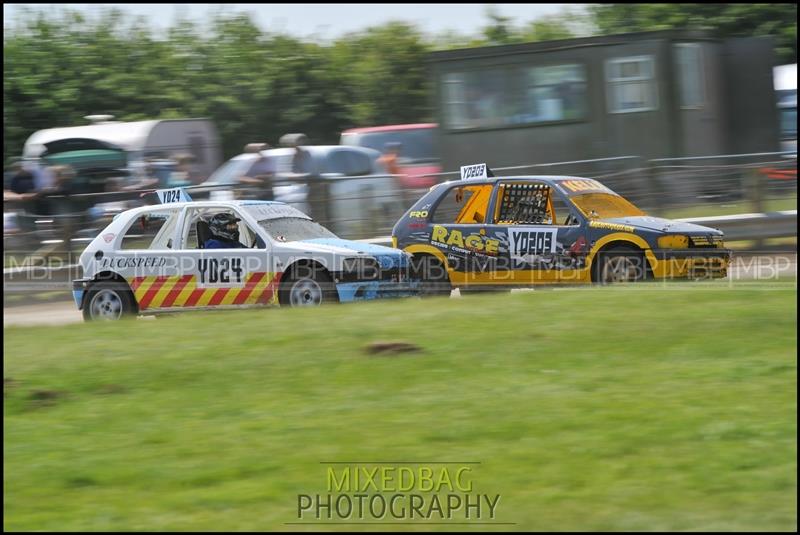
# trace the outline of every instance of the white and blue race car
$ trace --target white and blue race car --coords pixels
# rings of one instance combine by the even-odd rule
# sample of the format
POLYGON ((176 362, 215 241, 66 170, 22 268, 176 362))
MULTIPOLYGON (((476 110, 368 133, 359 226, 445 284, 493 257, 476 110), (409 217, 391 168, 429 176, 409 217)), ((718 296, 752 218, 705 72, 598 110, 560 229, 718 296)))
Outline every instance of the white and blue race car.
MULTIPOLYGON (((73 282, 73 297, 85 320, 118 319, 126 315, 149 314, 187 310, 237 308, 269 305, 310 306, 328 303, 417 295, 417 286, 408 276, 410 255, 399 250, 367 243, 341 239, 300 211, 283 203, 262 201, 188 201, 134 208, 118 215, 89 245, 79 258, 84 277, 73 282), (208 222, 220 214, 236 220, 238 244, 229 248, 206 248, 212 232, 208 222)), ((163 201, 188 199, 182 191, 158 192, 163 201)))

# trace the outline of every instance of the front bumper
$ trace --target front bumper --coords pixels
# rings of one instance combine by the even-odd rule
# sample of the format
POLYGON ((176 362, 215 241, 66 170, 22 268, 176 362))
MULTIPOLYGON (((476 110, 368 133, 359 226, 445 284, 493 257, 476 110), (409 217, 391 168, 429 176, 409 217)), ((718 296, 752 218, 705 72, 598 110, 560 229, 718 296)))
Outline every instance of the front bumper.
POLYGON ((398 282, 390 281, 361 281, 359 282, 344 282, 336 284, 336 288, 340 302, 348 302, 364 300, 371 300, 384 298, 411 297, 419 294, 419 283, 415 281, 398 282))
POLYGON ((92 280, 90 279, 77 279, 73 281, 73 288, 72 292, 76 305, 79 310, 82 310, 83 306, 83 300, 87 289, 92 280))
POLYGON ((653 270, 654 278, 678 279, 683 278, 727 278, 727 270, 731 262, 732 250, 717 248, 690 248, 688 249, 668 249, 651 251, 655 259, 653 270))

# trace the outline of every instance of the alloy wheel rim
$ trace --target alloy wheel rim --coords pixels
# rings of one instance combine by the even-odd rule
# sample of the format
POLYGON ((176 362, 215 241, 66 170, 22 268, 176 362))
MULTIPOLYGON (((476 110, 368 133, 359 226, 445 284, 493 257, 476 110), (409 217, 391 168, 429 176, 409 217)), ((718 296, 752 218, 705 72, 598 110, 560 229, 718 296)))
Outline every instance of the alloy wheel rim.
POLYGON ((92 299, 90 306, 90 312, 93 319, 114 320, 119 319, 122 314, 122 301, 120 297, 114 290, 104 289, 96 293, 92 299))
POLYGON ((294 284, 290 291, 290 301, 292 306, 316 306, 321 304, 323 295, 322 289, 316 281, 309 279, 302 279, 294 284))
POLYGON ((637 267, 633 261, 627 257, 622 256, 609 259, 605 264, 604 271, 603 281, 610 283, 632 282, 637 279, 637 267))

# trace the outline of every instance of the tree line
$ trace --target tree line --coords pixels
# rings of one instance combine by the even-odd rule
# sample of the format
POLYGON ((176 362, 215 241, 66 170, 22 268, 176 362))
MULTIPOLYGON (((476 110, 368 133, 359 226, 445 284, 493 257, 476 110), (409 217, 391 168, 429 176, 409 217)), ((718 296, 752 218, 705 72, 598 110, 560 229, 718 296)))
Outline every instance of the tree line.
POLYGON ((408 22, 391 22, 347 35, 325 44, 261 30, 246 14, 216 14, 203 27, 183 18, 158 36, 143 17, 132 18, 119 8, 105 9, 97 19, 69 9, 55 13, 25 10, 15 25, 4 28, 4 160, 20 155, 25 139, 38 129, 86 124, 85 115, 108 112, 123 121, 196 117, 210 117, 219 129, 226 158, 240 152, 245 143, 259 141, 274 143, 285 132, 304 132, 315 143, 337 143, 340 131, 354 126, 433 121, 431 82, 427 77, 426 55, 433 50, 505 44, 669 28, 707 28, 722 36, 773 35, 779 63, 796 62, 796 4, 604 4, 518 24, 488 7, 487 23, 476 36, 447 32, 430 37, 408 22))

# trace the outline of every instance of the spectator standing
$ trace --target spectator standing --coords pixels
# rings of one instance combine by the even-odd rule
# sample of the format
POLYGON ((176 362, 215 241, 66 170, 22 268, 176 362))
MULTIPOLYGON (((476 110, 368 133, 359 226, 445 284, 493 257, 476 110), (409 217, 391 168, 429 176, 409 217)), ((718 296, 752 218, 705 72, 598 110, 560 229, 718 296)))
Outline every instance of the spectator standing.
POLYGON ((238 178, 239 184, 249 187, 251 197, 261 200, 274 200, 273 184, 277 170, 275 161, 263 152, 269 148, 269 145, 265 143, 256 143, 245 146, 245 153, 254 153, 258 156, 245 175, 238 178))
POLYGON ((407 189, 404 184, 405 173, 399 164, 399 157, 402 146, 400 142, 390 142, 385 145, 384 153, 377 161, 385 167, 388 173, 394 176, 396 185, 401 194, 401 197, 404 208, 410 206, 414 202, 413 194, 415 193, 407 189))

